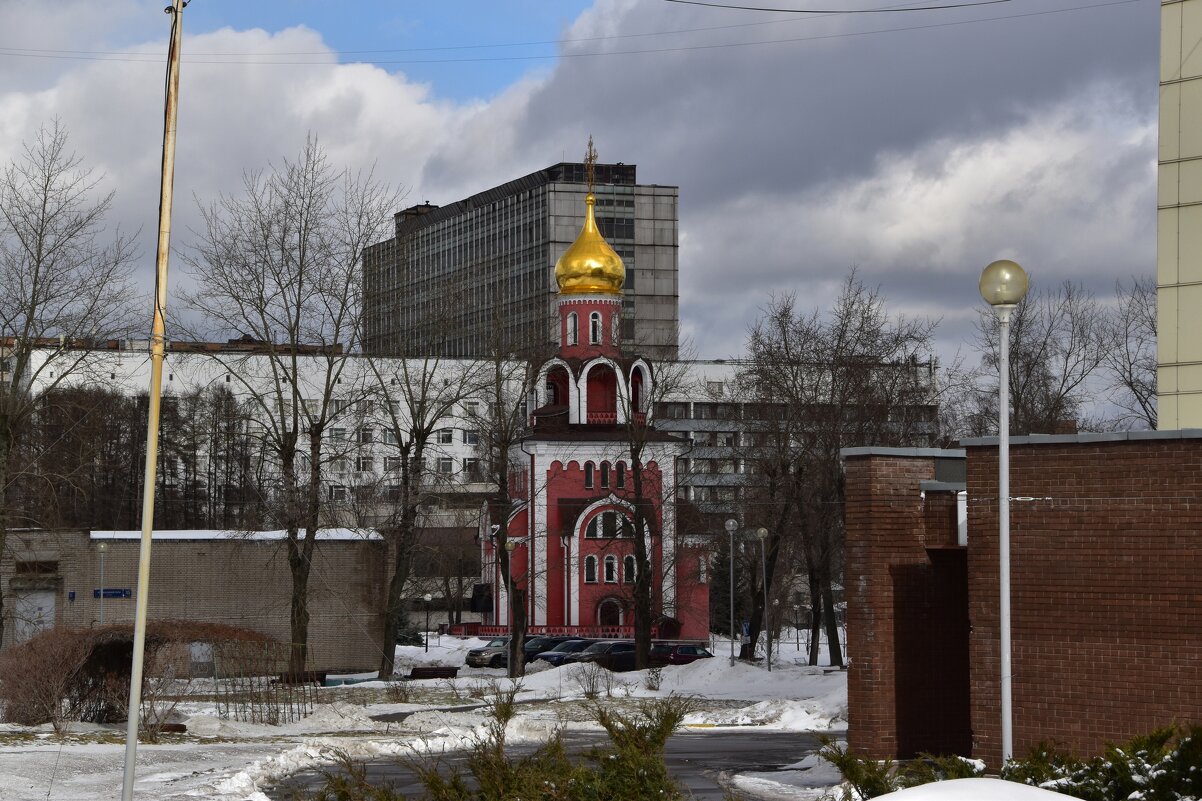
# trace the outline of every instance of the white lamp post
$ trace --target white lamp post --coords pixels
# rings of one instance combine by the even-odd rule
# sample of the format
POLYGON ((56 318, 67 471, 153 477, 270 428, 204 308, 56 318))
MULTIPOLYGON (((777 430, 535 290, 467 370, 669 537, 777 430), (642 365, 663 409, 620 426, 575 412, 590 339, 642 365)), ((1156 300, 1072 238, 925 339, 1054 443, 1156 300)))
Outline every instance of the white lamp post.
POLYGON ((1002 758, 1003 764, 1013 758, 1012 665, 1010 592, 1009 491, 1009 327, 1011 312, 1028 292, 1028 278, 1022 267, 1010 260, 999 260, 988 265, 983 272, 979 284, 981 295, 993 308, 999 320, 999 504, 1000 661, 1002 758))
POLYGON ((761 549, 763 593, 764 597, 762 623, 765 633, 766 641, 766 659, 768 671, 772 671, 771 644, 771 630, 769 624, 768 583, 766 568, 766 544, 769 531, 765 528, 761 527, 756 530, 756 535, 760 541, 761 549))
POLYGON ((430 629, 430 613, 433 594, 427 593, 422 596, 425 604, 426 618, 424 644, 424 649, 427 654, 429 652, 428 644, 430 629))
POLYGON ((730 663, 733 667, 735 660, 735 630, 734 625, 735 621, 734 586, 734 536, 739 523, 733 518, 725 521, 724 526, 728 534, 730 547, 728 563, 729 571, 729 609, 730 663))
POLYGON ((105 558, 108 547, 108 543, 104 541, 97 542, 97 551, 99 555, 99 581, 100 585, 99 608, 99 616, 98 625, 103 627, 104 623, 105 587, 105 558))

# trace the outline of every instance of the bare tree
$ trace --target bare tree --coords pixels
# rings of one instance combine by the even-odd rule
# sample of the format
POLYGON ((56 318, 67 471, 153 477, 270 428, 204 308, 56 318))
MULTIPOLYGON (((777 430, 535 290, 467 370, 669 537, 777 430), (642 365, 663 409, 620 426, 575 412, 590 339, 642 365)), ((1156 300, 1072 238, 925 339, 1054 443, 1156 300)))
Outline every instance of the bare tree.
POLYGON ((1109 389, 1116 393, 1110 399, 1121 411, 1117 423, 1121 426, 1147 427, 1154 430, 1157 426, 1156 372, 1157 368, 1157 294, 1155 281, 1149 276, 1134 276, 1129 283, 1116 283, 1116 304, 1105 317, 1102 326, 1103 351, 1103 369, 1110 379, 1109 389))
MULTIPOLYGON (((1054 433, 1068 427, 1074 430, 1083 422, 1083 410, 1091 396, 1090 381, 1105 360, 1104 313, 1094 297, 1080 285, 1066 282, 1051 290, 1031 292, 1012 312, 1010 326, 1010 362, 1011 434, 1054 433)), ((978 324, 978 348, 983 352, 983 370, 997 376, 999 324, 991 310, 981 310, 978 324)), ((995 376, 990 385, 981 386, 977 394, 978 420, 996 430, 997 389, 995 376)))
POLYGON ((308 583, 323 504, 323 435, 330 422, 363 398, 363 385, 348 367, 348 356, 359 342, 361 315, 360 259, 364 248, 386 235, 399 194, 376 180, 372 173, 354 173, 331 166, 322 148, 310 137, 295 162, 286 160, 277 168, 245 174, 241 197, 225 196, 202 210, 204 227, 195 246, 184 256, 198 285, 185 299, 217 332, 241 337, 256 353, 229 371, 244 387, 247 399, 256 405, 263 428, 264 445, 277 464, 276 515, 286 534, 287 556, 291 574, 291 671, 302 672, 306 666, 309 618, 308 583))
MULTIPOLYGON (((66 129, 58 121, 42 129, 0 176, 0 374, 0 526, 0 559, 4 556, 12 512, 8 499, 14 469, 13 454, 37 401, 36 392, 52 389, 85 370, 97 360, 92 348, 97 337, 121 337, 133 330, 136 296, 131 282, 134 242, 118 230, 106 238, 105 221, 114 195, 99 193, 100 179, 82 166, 84 160, 70 150, 66 129)), ((0 627, 3 620, 3 600, 0 596, 0 627)))
POLYGON ((681 449, 672 436, 655 429, 653 415, 657 404, 679 393, 688 376, 685 362, 657 362, 654 367, 647 365, 649 381, 638 381, 637 362, 628 356, 627 393, 618 399, 624 408, 622 449, 629 460, 630 479, 623 490, 614 493, 630 504, 632 513, 633 543, 635 575, 631 592, 633 601, 636 669, 649 668, 654 619, 663 613, 663 581, 674 566, 676 552, 666 546, 664 535, 664 514, 672 512, 674 488, 665 484, 665 462, 675 459, 681 449))
MULTIPOLYGON (((481 403, 469 418, 475 421, 488 491, 485 528, 492 534, 493 553, 505 588, 512 634, 509 645, 508 672, 510 677, 523 676, 525 667, 523 647, 528 622, 526 608, 527 591, 518 584, 512 570, 511 551, 507 548, 510 517, 514 509, 514 482, 524 469, 511 461, 519 451, 522 439, 528 431, 527 399, 532 392, 536 375, 531 365, 540 362, 548 354, 536 348, 520 352, 512 351, 505 334, 504 319, 498 315, 491 327, 488 351, 479 380, 478 393, 481 403)), ((527 497, 533 500, 536 488, 526 486, 527 497)), ((527 575, 527 585, 534 577, 527 575)))
POLYGON ((765 595, 774 595, 773 581, 785 570, 782 561, 789 553, 802 554, 808 582, 814 633, 825 623, 832 664, 842 664, 834 595, 842 560, 844 488, 840 452, 844 447, 929 444, 936 434, 932 363, 928 358, 934 321, 889 317, 880 290, 867 288, 852 270, 830 311, 799 311, 792 294, 773 299, 749 333, 749 364, 742 381, 761 405, 751 414, 756 447, 748 452, 752 476, 744 527, 767 529, 764 575, 752 579, 751 643, 755 643, 763 623, 765 595))
POLYGON ((381 500, 389 511, 379 530, 388 543, 391 560, 384 618, 384 650, 381 660, 381 676, 391 676, 394 669, 394 649, 386 646, 395 643, 405 617, 404 590, 410 575, 415 551, 419 544, 421 508, 429 502, 438 480, 453 481, 450 477, 428 469, 428 460, 439 455, 438 441, 439 431, 447 431, 452 439, 456 434, 449 426, 458 405, 474 393, 479 385, 480 364, 425 357, 392 359, 367 358, 376 392, 383 403, 384 443, 395 455, 395 466, 386 471, 389 490, 381 500))

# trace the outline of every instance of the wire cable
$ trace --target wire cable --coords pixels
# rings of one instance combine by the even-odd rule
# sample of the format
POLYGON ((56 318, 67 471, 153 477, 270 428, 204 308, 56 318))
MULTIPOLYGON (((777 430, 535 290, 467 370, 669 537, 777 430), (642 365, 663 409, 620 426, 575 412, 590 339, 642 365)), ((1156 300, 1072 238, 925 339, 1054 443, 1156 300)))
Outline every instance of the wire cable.
MULTIPOLYGON (((246 59, 230 60, 213 60, 185 58, 186 63, 204 65, 267 66, 339 66, 350 63, 369 64, 377 66, 524 61, 533 61, 656 54, 737 48, 853 38, 864 36, 925 30, 1036 17, 1080 11, 1085 11, 1134 4, 1142 0, 1109 0, 1109 2, 1089 3, 1069 7, 927 24, 746 42, 731 42, 700 45, 574 53, 566 52, 552 54, 426 59, 367 59, 353 62, 323 61, 262 61, 246 59)), ((144 57, 112 57, 105 55, 79 55, 57 54, 52 51, 34 51, 0 48, 0 56, 69 60, 162 64, 162 57, 148 54, 144 57)), ((338 56, 338 51, 329 51, 328 56, 338 56)))
POLYGON ((1010 0, 982 0, 948 5, 887 7, 867 9, 822 10, 806 9, 775 8, 716 3, 699 0, 663 0, 666 2, 724 9, 797 14, 842 15, 877 13, 892 13, 956 9, 1010 2, 1010 0))

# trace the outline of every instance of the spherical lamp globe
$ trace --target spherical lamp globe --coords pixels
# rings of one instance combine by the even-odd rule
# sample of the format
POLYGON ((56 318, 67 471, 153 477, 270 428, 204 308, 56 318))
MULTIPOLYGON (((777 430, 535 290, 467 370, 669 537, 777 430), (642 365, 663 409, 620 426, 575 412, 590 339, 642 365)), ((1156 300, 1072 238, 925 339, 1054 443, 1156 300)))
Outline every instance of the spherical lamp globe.
POLYGON ((1028 290, 1028 277, 1023 268, 1012 260, 999 260, 991 263, 984 269, 979 284, 980 294, 992 306, 1014 306, 1024 298, 1028 290))

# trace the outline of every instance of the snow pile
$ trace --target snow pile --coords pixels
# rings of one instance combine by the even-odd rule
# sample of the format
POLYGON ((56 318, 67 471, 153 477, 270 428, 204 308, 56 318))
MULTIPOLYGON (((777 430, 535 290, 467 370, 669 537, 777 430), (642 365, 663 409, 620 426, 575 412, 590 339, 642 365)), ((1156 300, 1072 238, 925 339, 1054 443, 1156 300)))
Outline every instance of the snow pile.
POLYGON ((1063 801, 1067 796, 1044 789, 1033 787, 1015 782, 986 778, 973 778, 936 782, 912 788, 908 788, 878 797, 892 801, 961 801, 966 798, 978 801, 1063 801))
MULTIPOLYGON (((341 686, 307 718, 282 727, 222 720, 212 702, 188 701, 175 708, 188 727, 184 741, 139 745, 136 796, 167 801, 268 801, 262 789, 295 772, 322 769, 344 754, 355 760, 409 756, 469 748, 485 737, 488 711, 484 699, 516 685, 499 670, 465 667, 466 651, 486 644, 487 638, 432 638, 428 651, 423 647, 397 647, 397 674, 402 677, 416 664, 460 666, 457 679, 412 682, 418 701, 435 692, 440 704, 460 707, 443 711, 419 704, 379 703, 385 683, 378 681, 341 686), (404 720, 383 723, 371 718, 393 712, 413 712, 404 720), (365 705, 345 702, 360 693, 365 705)), ((648 690, 649 672, 595 673, 602 700, 683 695, 696 699, 696 709, 687 722, 701 726, 743 725, 776 730, 842 729, 846 715, 846 673, 826 669, 784 664, 770 674, 760 666, 735 663, 722 656, 660 671, 660 688, 648 690)), ((123 735, 124 728, 82 726, 63 744, 53 738, 50 728, 0 724, 0 785, 5 801, 32 801, 49 797, 62 801, 90 801, 119 795, 124 748, 115 735, 123 735)), ((593 668, 581 664, 536 669, 518 681, 517 714, 506 730, 508 743, 543 742, 562 726, 596 728, 580 705, 593 668)), ((807 786, 827 790, 839 780, 828 764, 812 759, 780 772, 738 776, 736 785, 759 797, 806 798, 807 786)))

